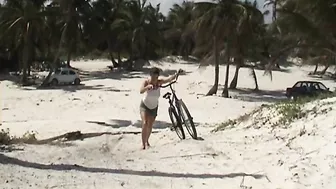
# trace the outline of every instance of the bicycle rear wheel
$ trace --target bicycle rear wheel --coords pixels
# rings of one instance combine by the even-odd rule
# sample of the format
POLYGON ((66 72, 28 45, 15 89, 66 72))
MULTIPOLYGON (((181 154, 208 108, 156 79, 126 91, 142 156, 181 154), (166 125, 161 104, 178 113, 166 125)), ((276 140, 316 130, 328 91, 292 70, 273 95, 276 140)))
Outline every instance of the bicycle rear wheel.
POLYGON ((182 122, 175 109, 171 107, 169 107, 168 110, 169 116, 171 120, 173 127, 178 136, 181 140, 184 139, 185 139, 185 134, 182 126, 182 122))
POLYGON ((180 115, 183 121, 183 123, 186 127, 189 133, 193 139, 197 139, 197 133, 193 119, 187 107, 184 102, 183 102, 181 98, 178 102, 180 110, 181 115, 180 115))

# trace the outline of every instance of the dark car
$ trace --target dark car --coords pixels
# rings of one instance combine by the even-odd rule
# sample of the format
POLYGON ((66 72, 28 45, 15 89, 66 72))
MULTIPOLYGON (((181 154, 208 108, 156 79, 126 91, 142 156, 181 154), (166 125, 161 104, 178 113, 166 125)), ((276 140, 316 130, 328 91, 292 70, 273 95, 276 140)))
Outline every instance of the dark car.
POLYGON ((286 89, 286 94, 287 98, 292 99, 296 99, 299 97, 310 97, 317 96, 321 94, 330 94, 332 93, 323 83, 315 81, 299 81, 295 83, 293 87, 289 88, 286 89))

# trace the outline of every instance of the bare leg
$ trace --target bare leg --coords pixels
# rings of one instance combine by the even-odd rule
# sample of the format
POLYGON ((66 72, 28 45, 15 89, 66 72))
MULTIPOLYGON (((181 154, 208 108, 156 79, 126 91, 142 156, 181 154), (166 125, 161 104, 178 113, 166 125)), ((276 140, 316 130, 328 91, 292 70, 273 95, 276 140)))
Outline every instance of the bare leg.
POLYGON ((146 142, 145 142, 147 138, 148 128, 149 127, 145 124, 143 124, 142 129, 142 148, 145 149, 146 147, 146 142))
POLYGON ((148 130, 147 138, 146 142, 147 146, 150 146, 149 142, 149 138, 152 132, 153 125, 155 120, 155 117, 149 116, 148 117, 148 127, 146 128, 148 128, 147 132, 148 130))
POLYGON ((145 112, 141 112, 142 126, 142 148, 145 149, 146 145, 147 138, 148 132, 148 117, 145 112))

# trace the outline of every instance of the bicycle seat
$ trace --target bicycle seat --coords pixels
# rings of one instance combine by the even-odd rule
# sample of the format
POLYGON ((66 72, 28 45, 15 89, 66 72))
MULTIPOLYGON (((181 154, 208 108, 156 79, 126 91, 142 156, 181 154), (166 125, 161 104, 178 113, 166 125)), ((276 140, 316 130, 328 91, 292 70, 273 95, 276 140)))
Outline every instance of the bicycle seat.
POLYGON ((172 93, 168 92, 163 96, 163 98, 168 99, 170 98, 171 94, 172 93))

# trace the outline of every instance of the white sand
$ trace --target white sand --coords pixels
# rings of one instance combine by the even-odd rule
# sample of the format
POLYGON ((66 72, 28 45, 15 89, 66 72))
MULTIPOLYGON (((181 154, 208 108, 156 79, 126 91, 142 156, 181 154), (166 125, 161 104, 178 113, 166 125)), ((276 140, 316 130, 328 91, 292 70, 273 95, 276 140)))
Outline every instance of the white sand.
MULTIPOLYGON (((185 101, 197 125, 197 131, 203 141, 192 140, 188 134, 186 140, 180 141, 176 134, 168 129, 170 122, 167 111, 168 104, 162 97, 160 100, 159 115, 153 129, 160 132, 151 135, 150 142, 152 147, 146 151, 141 150, 141 135, 133 135, 103 136, 72 142, 67 146, 37 145, 24 145, 15 147, 25 149, 0 153, 0 188, 44 188, 95 188, 99 189, 112 188, 179 188, 255 188, 259 189, 336 188, 335 153, 336 111, 332 110, 327 114, 296 121, 289 129, 278 129, 274 132, 267 124, 260 129, 248 128, 244 125, 218 133, 210 133, 215 124, 237 117, 263 104, 276 100, 273 96, 250 94, 229 93, 233 96, 237 96, 242 99, 227 99, 217 96, 205 97, 204 95, 213 84, 213 67, 198 69, 197 65, 182 63, 165 63, 161 62, 158 66, 164 70, 175 70, 181 68, 187 71, 187 75, 180 76, 175 88, 179 97, 185 101), (304 124, 307 131, 316 133, 310 136, 306 134, 293 140, 290 148, 286 146, 290 138, 297 135, 304 124), (279 141, 274 135, 285 138, 279 141)), ((20 89, 8 81, 1 81, 2 111, 2 128, 10 128, 11 134, 19 136, 28 131, 37 131, 39 139, 55 136, 66 132, 79 130, 83 132, 124 131, 140 131, 139 114, 139 104, 141 97, 138 91, 145 74, 140 72, 126 73, 108 73, 106 66, 112 64, 108 61, 89 61, 85 62, 73 62, 73 66, 91 74, 83 79, 83 86, 77 87, 71 86, 48 90, 20 89), (87 121, 99 121, 114 125, 114 127, 95 124, 87 121)), ((257 71, 260 89, 278 95, 278 99, 283 98, 277 91, 293 85, 297 80, 310 79, 307 74, 312 68, 290 67, 288 72, 273 72, 273 82, 266 76, 262 76, 264 71, 257 71)), ((241 69, 237 88, 254 88, 254 83, 247 69, 241 69)), ((221 67, 220 84, 224 83, 225 66, 221 67)), ((322 81, 333 90, 336 85, 333 81, 322 81)), ((235 71, 232 66, 230 78, 235 71)), ((223 90, 221 85, 218 94, 223 90)), ((169 90, 165 88, 162 93, 169 90)))

